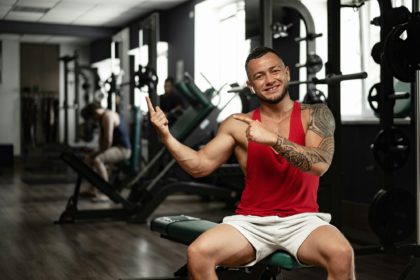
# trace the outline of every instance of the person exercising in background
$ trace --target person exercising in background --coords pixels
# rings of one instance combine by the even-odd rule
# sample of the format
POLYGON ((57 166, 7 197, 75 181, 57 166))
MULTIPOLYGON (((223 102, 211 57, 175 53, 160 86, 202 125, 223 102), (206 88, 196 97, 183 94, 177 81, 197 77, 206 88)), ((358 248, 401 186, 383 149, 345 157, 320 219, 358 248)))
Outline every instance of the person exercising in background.
POLYGON ((172 77, 168 77, 164 83, 164 94, 159 97, 160 107, 166 114, 168 121, 172 124, 182 112, 185 106, 184 100, 176 90, 175 85, 174 79, 172 77))
POLYGON ((251 266, 277 250, 285 250, 295 257, 300 263, 323 267, 327 272, 329 280, 354 279, 354 253, 350 244, 337 228, 330 224, 331 214, 318 212, 317 195, 319 179, 328 169, 331 163, 334 151, 334 139, 335 121, 328 107, 323 104, 305 105, 291 100, 288 90, 290 72, 277 52, 270 48, 263 47, 252 50, 245 63, 248 80, 247 85, 260 101, 260 107, 246 114, 235 114, 223 121, 216 136, 200 150, 196 151, 177 141, 171 134, 168 128, 168 121, 160 107, 154 108, 149 99, 147 99, 151 121, 159 135, 161 140, 181 167, 194 177, 207 176, 222 164, 234 153, 245 176, 245 187, 235 215, 225 217, 221 223, 200 235, 188 248, 188 270, 191 279, 216 279, 215 266, 251 266))
MULTIPOLYGON (((100 128, 99 146, 99 150, 94 152, 86 157, 86 163, 94 169, 105 181, 109 181, 109 177, 106 165, 109 164, 114 164, 129 159, 131 155, 131 145, 126 125, 124 121, 118 113, 102 108, 98 103, 92 103, 84 107, 81 112, 82 116, 85 120, 92 120, 98 123, 100 128)), ((101 193, 95 188, 92 189, 85 192, 93 192, 93 201, 107 201, 108 197, 101 193)))

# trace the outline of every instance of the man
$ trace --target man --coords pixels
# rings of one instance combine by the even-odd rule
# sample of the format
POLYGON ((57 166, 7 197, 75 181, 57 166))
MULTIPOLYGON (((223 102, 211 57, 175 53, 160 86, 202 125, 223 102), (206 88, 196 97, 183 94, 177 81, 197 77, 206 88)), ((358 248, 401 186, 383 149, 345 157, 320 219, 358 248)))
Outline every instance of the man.
POLYGON ((191 279, 217 279, 214 266, 247 266, 252 265, 278 249, 286 250, 300 262, 325 268, 328 274, 328 279, 354 279, 354 255, 351 245, 335 227, 329 224, 331 217, 325 213, 318 213, 317 194, 319 179, 328 169, 332 159, 334 150, 334 141, 333 136, 335 125, 333 117, 327 106, 322 104, 304 105, 291 100, 287 89, 290 78, 289 70, 276 52, 269 48, 257 48, 250 53, 245 64, 248 78, 247 86, 258 96, 261 106, 251 113, 233 115, 222 123, 216 136, 199 151, 195 151, 178 142, 169 132, 167 119, 159 106, 155 110, 147 99, 152 122, 162 141, 182 168, 195 177, 204 176, 210 173, 227 160, 231 153, 235 154, 245 175, 245 187, 235 215, 226 217, 222 223, 202 234, 188 247, 188 267, 191 279))
MULTIPOLYGON (((98 123, 100 128, 99 150, 87 156, 86 160, 87 164, 96 170, 105 181, 109 181, 109 177, 106 165, 109 164, 114 164, 130 158, 131 154, 131 144, 129 138, 128 131, 124 121, 118 113, 102 108, 98 103, 92 103, 83 108, 81 114, 85 120, 92 120, 98 123)), ((96 202, 107 201, 108 197, 101 193, 100 194, 96 188, 94 188, 89 191, 94 196, 92 200, 96 202)))
POLYGON ((175 89, 175 83, 173 77, 168 77, 164 83, 164 94, 160 96, 160 108, 165 112, 169 122, 171 124, 176 120, 178 116, 182 113, 184 105, 184 101, 177 91, 175 89))

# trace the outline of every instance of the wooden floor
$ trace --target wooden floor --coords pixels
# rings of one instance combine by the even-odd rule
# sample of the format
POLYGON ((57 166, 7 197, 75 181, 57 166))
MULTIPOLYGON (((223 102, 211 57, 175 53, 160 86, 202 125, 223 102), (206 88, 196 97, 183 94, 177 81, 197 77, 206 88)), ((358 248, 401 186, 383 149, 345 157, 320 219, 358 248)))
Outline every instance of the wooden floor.
MULTIPOLYGON (((0 170, 0 279, 24 280, 31 279, 100 279, 104 280, 113 279, 157 276, 158 277, 169 276, 185 263, 185 246, 162 239, 157 234, 150 231, 147 224, 128 224, 124 222, 103 222, 57 225, 53 222, 59 217, 73 188, 73 184, 47 184, 29 185, 22 182, 19 170, 0 170)), ((211 219, 217 221, 228 213, 221 202, 203 202, 198 196, 179 196, 169 197, 156 211, 153 216, 172 214, 184 214, 211 219)), ((398 257, 390 255, 371 255, 356 258, 356 267, 357 279, 368 280, 395 280, 408 262, 408 257, 398 257)), ((309 268, 285 273, 285 279, 326 279, 326 274, 319 268, 309 268)))

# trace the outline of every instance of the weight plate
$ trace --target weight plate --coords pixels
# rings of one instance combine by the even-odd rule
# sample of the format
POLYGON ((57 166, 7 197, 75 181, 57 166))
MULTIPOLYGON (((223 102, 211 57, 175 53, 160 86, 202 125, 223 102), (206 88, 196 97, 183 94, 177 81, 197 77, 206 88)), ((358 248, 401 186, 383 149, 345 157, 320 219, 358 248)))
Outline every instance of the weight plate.
POLYGON ((401 39, 402 34, 407 30, 408 24, 406 23, 393 27, 386 37, 384 44, 384 52, 385 64, 394 77, 404 82, 414 82, 415 79, 414 70, 411 65, 410 58, 410 52, 407 43, 407 39, 401 39))
POLYGON ((310 74, 315 74, 319 72, 322 68, 323 66, 323 62, 321 58, 321 57, 316 54, 309 54, 307 58, 306 66, 307 68, 307 72, 310 74))
POLYGON ((369 223, 373 231, 380 239, 385 244, 390 244, 404 240, 410 236, 415 229, 416 223, 416 202, 414 196, 404 189, 400 188, 393 188, 387 191, 383 189, 379 190, 375 196, 370 206, 369 213, 369 223))
POLYGON ((312 89, 304 96, 303 103, 306 104, 310 104, 325 103, 327 102, 327 98, 323 92, 317 89, 312 89))
POLYGON ((409 141, 408 137, 404 134, 402 130, 395 127, 390 128, 392 129, 382 129, 378 134, 372 146, 373 152, 374 157, 379 166, 384 170, 388 172, 393 171, 400 168, 408 161, 409 153, 409 141))
POLYGON ((379 103, 381 84, 379 83, 375 83, 370 89, 368 95, 368 101, 369 105, 373 111, 377 114, 379 114, 379 103))

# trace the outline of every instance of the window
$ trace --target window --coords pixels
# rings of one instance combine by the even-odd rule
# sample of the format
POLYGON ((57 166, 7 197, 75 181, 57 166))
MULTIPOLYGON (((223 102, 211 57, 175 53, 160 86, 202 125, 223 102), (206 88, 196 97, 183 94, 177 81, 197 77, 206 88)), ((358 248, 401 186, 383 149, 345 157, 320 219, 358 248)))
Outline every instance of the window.
MULTIPOLYGON (((373 113, 367 101, 368 92, 372 86, 380 81, 380 66, 374 62, 370 54, 374 44, 380 41, 380 27, 375 26, 370 23, 372 19, 380 15, 379 4, 375 1, 366 1, 364 5, 357 9, 347 8, 341 8, 341 70, 343 74, 349 74, 364 71, 368 73, 368 77, 363 80, 357 80, 343 81, 341 84, 341 112, 343 116, 352 117, 358 116, 365 117, 372 117, 373 113)), ((323 37, 316 39, 317 53, 322 58, 324 63, 327 61, 327 2, 326 0, 301 0, 304 4, 311 12, 313 16, 317 33, 324 33, 323 37)), ((411 5, 411 0, 392 0, 393 6, 396 7, 403 5, 410 9, 411 5)), ((302 43, 300 58, 302 62, 306 59, 305 47, 302 43)), ((323 85, 316 85, 322 91, 327 93, 327 86, 323 85)), ((317 74, 318 78, 324 78, 324 70, 317 74)), ((306 70, 302 69, 300 75, 304 80, 306 70)), ((301 93, 305 93, 305 89, 301 87, 301 93)), ((304 29, 302 28, 301 33, 304 37, 304 29)))
MULTIPOLYGON (((157 66, 156 73, 159 78, 157 88, 157 94, 161 96, 164 92, 164 81, 168 74, 168 42, 157 42, 157 66)), ((134 56, 134 71, 138 71, 140 65, 147 66, 149 62, 149 47, 147 44, 143 45, 143 33, 141 29, 139 32, 139 39, 141 46, 135 49, 130 50, 129 54, 134 56)), ((134 105, 140 108, 142 112, 148 112, 147 105, 144 101, 146 96, 148 95, 148 90, 146 86, 141 89, 135 88, 134 91, 134 105)))
POLYGON ((222 120, 231 114, 241 111, 241 104, 239 98, 234 98, 234 93, 228 93, 229 88, 229 84, 237 83, 244 86, 247 80, 244 65, 247 56, 250 50, 250 41, 245 39, 245 5, 244 1, 232 0, 208 0, 195 5, 195 70, 194 77, 196 85, 203 91, 213 86, 216 90, 220 90, 219 97, 213 102, 218 102, 220 108, 229 103, 219 116, 218 121, 222 120))
MULTIPOLYGON (((370 9, 370 4, 375 1, 371 1, 362 6, 358 11, 351 8, 341 8, 341 73, 348 74, 365 71, 369 72, 369 79, 375 78, 375 65, 368 64, 370 58, 369 40, 375 41, 379 33, 370 27, 368 18, 371 17, 371 11, 365 9, 370 9), (367 66, 373 68, 368 70, 367 66), (365 56, 368 56, 367 60, 365 56)), ((341 82, 341 113, 343 116, 368 115, 372 115, 372 111, 368 109, 367 94, 365 87, 366 81, 360 80, 350 80, 341 82)), ((327 0, 310 1, 312 0, 302 0, 303 3, 311 13, 314 21, 316 33, 322 33, 324 36, 316 38, 316 52, 322 59, 324 66, 322 70, 317 75, 318 78, 325 78, 325 64, 328 59, 328 25, 327 0)), ((300 62, 306 61, 306 47, 303 41, 300 47, 300 62)), ((316 87, 327 95, 328 89, 328 85, 316 85, 316 87)), ((300 85, 300 99, 302 100, 306 90, 306 85, 300 85)), ((305 81, 306 73, 306 69, 304 68, 300 70, 300 78, 305 81)), ((303 21, 301 27, 301 37, 306 37, 303 21)))

